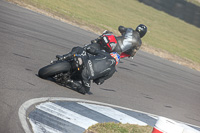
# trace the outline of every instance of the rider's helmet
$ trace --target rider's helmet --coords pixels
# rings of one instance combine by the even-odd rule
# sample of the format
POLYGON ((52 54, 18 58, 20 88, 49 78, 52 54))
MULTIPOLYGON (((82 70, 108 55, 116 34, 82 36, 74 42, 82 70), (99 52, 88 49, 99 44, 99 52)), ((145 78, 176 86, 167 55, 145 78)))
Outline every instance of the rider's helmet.
POLYGON ((116 64, 114 65, 117 65, 120 61, 120 55, 116 52, 111 52, 110 55, 116 60, 116 64))
POLYGON ((140 34, 140 38, 141 38, 145 35, 147 31, 147 27, 143 24, 141 24, 137 26, 136 31, 140 34))

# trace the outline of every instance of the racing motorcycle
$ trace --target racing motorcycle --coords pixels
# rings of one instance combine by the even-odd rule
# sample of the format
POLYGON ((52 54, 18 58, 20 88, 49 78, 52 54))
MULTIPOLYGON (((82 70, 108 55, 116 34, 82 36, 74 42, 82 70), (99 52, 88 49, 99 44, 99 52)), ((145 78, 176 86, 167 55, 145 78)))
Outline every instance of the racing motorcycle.
MULTIPOLYGON (((44 67, 39 70, 38 75, 40 77, 44 79, 51 78, 53 78, 56 82, 57 83, 61 85, 70 87, 73 86, 70 81, 71 80, 81 81, 80 74, 83 67, 83 61, 81 55, 75 54, 74 54, 73 58, 66 59, 62 59, 58 56, 56 56, 57 60, 56 61, 52 61, 51 64, 44 67)), ((92 47, 95 49, 99 50, 103 50, 109 53, 114 52, 120 53, 122 46, 124 47, 122 44, 121 40, 120 42, 120 37, 116 38, 113 34, 103 34, 97 41, 97 42, 84 46, 84 49, 87 49, 88 47, 92 47)), ((121 58, 127 57, 122 54, 119 56, 121 56, 121 58)), ((89 56, 89 53, 86 52, 88 56, 89 56)))

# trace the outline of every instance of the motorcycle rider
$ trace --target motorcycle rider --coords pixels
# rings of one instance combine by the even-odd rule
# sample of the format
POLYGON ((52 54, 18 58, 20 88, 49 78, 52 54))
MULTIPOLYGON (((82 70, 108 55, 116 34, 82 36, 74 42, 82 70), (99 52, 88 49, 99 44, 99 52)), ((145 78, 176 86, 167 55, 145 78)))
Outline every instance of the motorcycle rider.
POLYGON ((121 34, 121 36, 115 37, 112 32, 108 31, 104 31, 103 34, 96 39, 91 41, 92 44, 88 45, 87 47, 89 46, 93 47, 93 46, 98 49, 103 49, 107 51, 105 52, 113 52, 111 51, 117 52, 120 54, 121 58, 128 57, 133 57, 139 49, 141 47, 142 43, 141 38, 145 35, 147 31, 147 27, 143 24, 141 24, 137 26, 135 30, 134 30, 131 28, 127 28, 123 26, 119 26, 118 29, 121 34))
POLYGON ((99 50, 97 50, 91 47, 89 47, 86 49, 79 47, 74 47, 71 52, 65 55, 61 56, 57 56, 57 58, 62 59, 68 59, 72 57, 75 54, 81 55, 81 60, 80 58, 78 59, 80 64, 78 64, 84 66, 80 72, 81 80, 82 78, 81 83, 75 80, 69 80, 67 81, 69 84, 70 82, 74 89, 75 89, 80 93, 84 94, 89 92, 91 83, 91 80, 98 85, 100 85, 106 80, 110 78, 115 72, 116 71, 115 66, 119 63, 120 59, 120 55, 115 52, 109 53, 99 50))
POLYGON ((73 80, 68 80, 68 82, 72 84, 77 90, 79 92, 83 94, 89 92, 90 88, 91 80, 97 84, 99 85, 103 83, 106 79, 110 78, 114 73, 116 71, 115 66, 119 62, 120 58, 129 57, 133 57, 139 49, 141 47, 142 43, 141 38, 145 35, 147 31, 147 27, 145 25, 141 24, 137 26, 136 31, 131 28, 127 28, 123 26, 119 26, 118 29, 121 34, 121 36, 115 37, 112 32, 106 31, 98 38, 92 41, 91 40, 92 44, 90 44, 84 47, 85 48, 77 47, 73 48, 71 52, 68 54, 63 56, 62 58, 69 58, 74 54, 78 54, 83 55, 82 57, 84 66, 80 74, 80 75, 82 79, 81 83, 77 81, 73 80), (85 52, 90 53, 89 57, 85 52), (105 50, 106 52, 102 51, 100 50, 105 50), (111 53, 111 52, 115 52, 116 53, 111 53))

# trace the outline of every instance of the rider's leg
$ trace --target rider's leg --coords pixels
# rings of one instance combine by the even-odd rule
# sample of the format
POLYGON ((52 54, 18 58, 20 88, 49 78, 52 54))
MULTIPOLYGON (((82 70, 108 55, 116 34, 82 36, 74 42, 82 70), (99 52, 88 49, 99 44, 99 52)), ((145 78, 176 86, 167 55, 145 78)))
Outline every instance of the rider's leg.
POLYGON ((96 50, 101 50, 102 49, 100 44, 96 43, 92 43, 87 45, 86 44, 85 49, 90 49, 91 47, 95 49, 96 50))
POLYGON ((78 90, 76 91, 80 93, 83 94, 87 93, 85 88, 80 82, 71 80, 68 80, 68 83, 70 83, 72 88, 76 90, 78 90))
POLYGON ((90 90, 91 85, 91 81, 89 77, 87 71, 88 73, 86 66, 82 71, 81 75, 82 79, 82 84, 84 87, 87 94, 90 90))

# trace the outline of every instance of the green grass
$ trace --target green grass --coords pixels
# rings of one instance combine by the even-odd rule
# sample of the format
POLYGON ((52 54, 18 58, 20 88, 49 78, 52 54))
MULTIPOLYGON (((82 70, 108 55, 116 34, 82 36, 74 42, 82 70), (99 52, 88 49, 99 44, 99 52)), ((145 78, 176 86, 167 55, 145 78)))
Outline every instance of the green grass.
MULTIPOLYGON (((105 29, 111 30, 118 34, 117 30, 119 25, 135 28, 138 24, 142 23, 148 26, 148 32, 144 38, 142 39, 145 44, 168 51, 170 53, 176 55, 180 57, 189 59, 195 62, 200 63, 200 28, 198 28, 181 20, 161 11, 159 11, 136 0, 81 0, 17 0, 27 3, 55 14, 60 17, 66 18, 79 23, 93 27, 97 27, 102 31, 105 29)), ((18 1, 16 0, 10 0, 13 1, 18 1)))
POLYGON ((197 1, 199 0, 186 0, 186 1, 194 4, 198 6, 200 6, 200 2, 197 1))
POLYGON ((151 133, 153 129, 153 127, 147 126, 141 126, 130 124, 126 124, 116 123, 110 122, 112 123, 99 123, 88 128, 84 133, 151 133))

